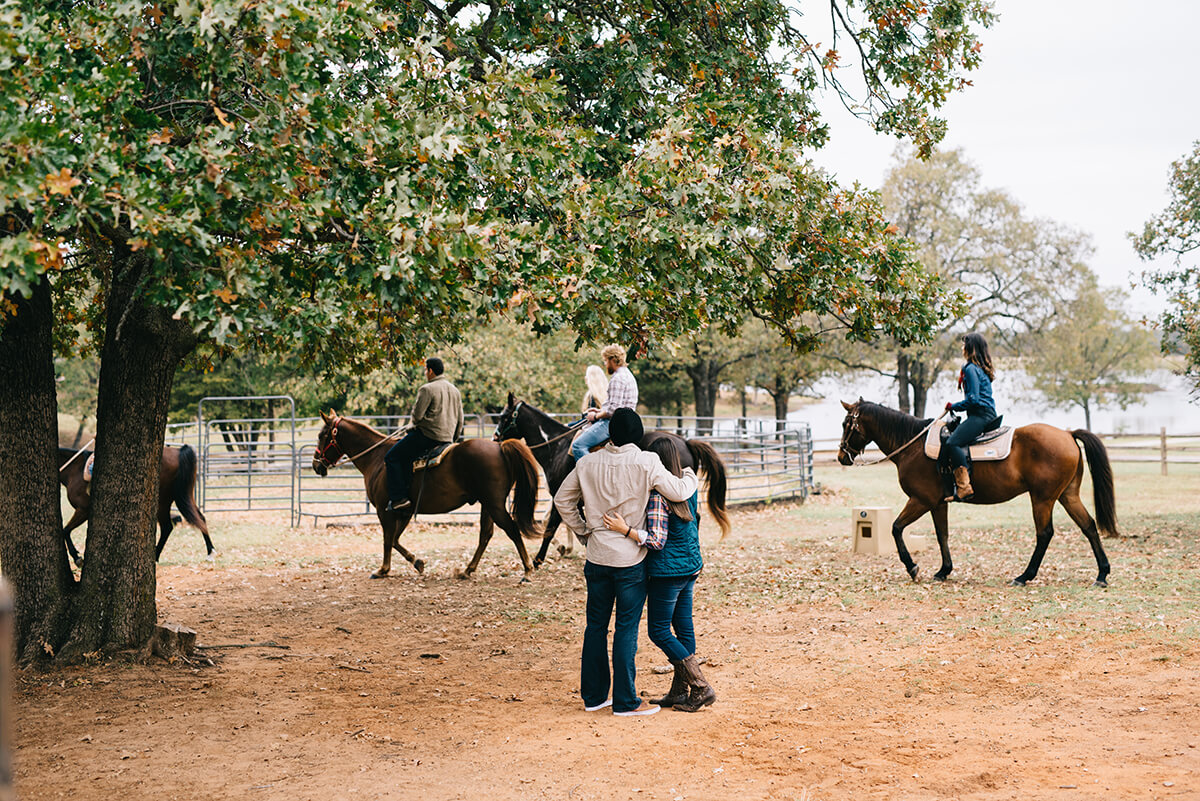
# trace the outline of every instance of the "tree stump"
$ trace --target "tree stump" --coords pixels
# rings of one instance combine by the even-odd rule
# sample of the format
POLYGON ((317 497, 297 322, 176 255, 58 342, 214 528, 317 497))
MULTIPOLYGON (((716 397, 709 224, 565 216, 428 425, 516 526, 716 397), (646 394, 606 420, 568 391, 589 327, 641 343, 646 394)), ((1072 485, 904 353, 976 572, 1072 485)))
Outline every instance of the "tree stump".
POLYGON ((195 648, 196 632, 190 628, 174 623, 164 623, 156 626, 155 631, 151 639, 151 650, 154 655, 168 660, 177 657, 191 658, 195 648))

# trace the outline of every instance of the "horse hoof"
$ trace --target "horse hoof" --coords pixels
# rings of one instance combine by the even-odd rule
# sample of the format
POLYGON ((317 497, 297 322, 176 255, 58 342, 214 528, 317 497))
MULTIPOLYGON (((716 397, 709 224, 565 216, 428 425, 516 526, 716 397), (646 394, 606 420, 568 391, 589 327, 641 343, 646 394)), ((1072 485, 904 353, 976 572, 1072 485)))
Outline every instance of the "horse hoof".
POLYGON ((934 575, 935 581, 942 582, 947 581, 948 576, 940 573, 934 575))
POLYGON ((386 578, 389 572, 383 571, 376 571, 370 574, 370 579, 377 579, 386 578))
POLYGON ((413 562, 414 567, 418 573, 423 574, 425 563, 423 559, 418 559, 413 562))
POLYGON ((1099 579, 1094 582, 1093 587, 1106 588, 1108 587, 1107 580, 1099 579))
POLYGON ((1010 582, 1010 586, 1016 586, 1023 587, 1027 585, 1027 580, 1020 577, 1016 577, 1010 582))
POLYGON ((455 573, 455 577, 461 580, 467 580, 471 578, 471 572, 463 569, 458 569, 455 573))
POLYGON ((907 569, 907 573, 908 572, 913 582, 917 582, 919 579, 919 566, 914 564, 913 566, 907 569))
POLYGON ((523 576, 519 583, 520 584, 530 584, 532 583, 530 578, 528 575, 524 575, 526 576, 523 576))

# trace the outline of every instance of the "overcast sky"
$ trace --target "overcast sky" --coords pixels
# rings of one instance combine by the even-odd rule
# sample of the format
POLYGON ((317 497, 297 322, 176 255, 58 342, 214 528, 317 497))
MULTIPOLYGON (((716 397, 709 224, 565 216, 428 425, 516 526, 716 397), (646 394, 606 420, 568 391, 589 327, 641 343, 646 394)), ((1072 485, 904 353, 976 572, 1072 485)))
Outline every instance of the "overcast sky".
MULTIPOLYGON (((996 0, 994 7, 1001 18, 982 34, 984 65, 968 76, 975 84, 953 97, 942 111, 950 126, 943 146, 962 148, 967 159, 980 169, 983 187, 1007 190, 1031 216, 1050 218, 1090 235, 1096 252, 1089 264, 1105 285, 1127 288, 1145 269, 1125 237, 1166 206, 1170 164, 1187 154, 1200 136, 1200 0, 1143 0, 1140 4, 1107 0, 996 0)), ((825 110, 832 129, 831 143, 813 159, 847 184, 855 180, 877 189, 890 162, 896 141, 878 134, 831 102, 825 110)), ((1135 291, 1130 307, 1134 312, 1155 312, 1164 302, 1146 291, 1135 291)))

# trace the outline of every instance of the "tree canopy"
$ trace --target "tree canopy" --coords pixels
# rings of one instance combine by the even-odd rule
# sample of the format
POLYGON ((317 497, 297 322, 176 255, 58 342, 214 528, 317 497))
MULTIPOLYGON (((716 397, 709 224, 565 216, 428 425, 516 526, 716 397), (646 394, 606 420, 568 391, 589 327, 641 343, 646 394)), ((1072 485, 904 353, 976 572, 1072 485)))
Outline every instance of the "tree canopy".
POLYGON ((1165 255, 1174 259, 1171 267, 1147 272, 1145 278, 1152 289, 1167 295, 1170 305, 1163 315, 1164 347, 1172 340, 1180 340, 1186 347, 1189 376, 1200 386, 1200 263, 1193 257, 1200 248, 1200 141, 1196 141, 1191 153, 1172 164, 1168 188, 1171 198, 1165 210, 1149 220, 1140 234, 1129 235, 1143 260, 1165 255))
MULTIPOLYGON (((151 528, 151 487, 176 366, 199 345, 227 353, 245 347, 353 368, 405 363, 456 340, 478 319, 501 314, 543 333, 568 328, 580 339, 640 343, 758 316, 806 348, 822 335, 803 324, 805 312, 836 320, 851 338, 922 339, 941 317, 941 284, 915 261, 873 194, 839 187, 806 160, 828 135, 814 108, 818 90, 846 91, 838 46, 859 51, 866 94, 857 108, 878 127, 929 149, 942 133, 935 111, 979 61, 978 30, 993 20, 986 0, 832 2, 832 30, 774 0, 664 4, 653 2, 469 2, 186 0, 3 0, 0 8, 0 208, 0 348, 19 356, 28 383, 0 388, 0 454, 27 454, 38 494, 54 492, 51 338, 64 350, 92 347, 100 355, 96 465, 87 560, 77 589, 62 561, 37 565, 19 555, 53 550, 53 523, 0 505, 2 561, 28 566, 14 579, 29 608, 45 609, 33 643, 27 614, 19 630, 25 657, 65 647, 70 656, 142 641, 153 618, 153 560, 143 534, 151 528)), ((17 472, 6 459, 0 466, 0 497, 17 472)))

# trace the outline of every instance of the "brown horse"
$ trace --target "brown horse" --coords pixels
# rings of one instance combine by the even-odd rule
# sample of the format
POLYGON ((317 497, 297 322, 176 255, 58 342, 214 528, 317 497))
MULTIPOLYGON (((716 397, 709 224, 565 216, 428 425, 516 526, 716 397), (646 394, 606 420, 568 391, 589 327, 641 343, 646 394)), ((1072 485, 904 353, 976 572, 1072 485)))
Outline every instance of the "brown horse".
POLYGON ((436 467, 415 473, 410 492, 415 504, 404 510, 385 511, 388 500, 384 456, 395 441, 368 425, 331 411, 329 415, 322 413, 323 424, 311 467, 322 476, 345 456, 362 472, 369 500, 374 506, 383 530, 383 562, 371 578, 382 578, 390 573, 392 548, 399 552, 421 573, 425 563, 399 544, 399 538, 415 513, 430 514, 446 513, 469 503, 481 503, 479 541, 473 557, 461 576, 467 579, 475 570, 497 523, 515 544, 525 570, 524 582, 534 569, 522 537, 541 538, 541 528, 533 520, 538 490, 537 462, 524 443, 469 439, 453 447, 436 467), (506 497, 515 484, 512 517, 505 507, 506 497))
MULTIPOLYGON (((205 517, 196 504, 194 493, 196 478, 196 454, 189 445, 178 447, 168 446, 163 449, 159 480, 160 486, 157 518, 161 533, 156 548, 156 561, 160 555, 177 519, 170 514, 172 502, 177 506, 184 520, 199 529, 203 536, 209 559, 213 556, 215 550, 210 538, 205 517)), ((58 457, 60 483, 67 489, 67 497, 75 512, 62 531, 64 543, 76 565, 82 564, 80 556, 69 533, 90 518, 90 501, 89 482, 84 480, 84 467, 92 451, 78 452, 72 449, 60 447, 58 457)))
MULTIPOLYGON (((576 462, 570 453, 570 445, 577 427, 565 425, 536 407, 518 399, 510 392, 505 407, 495 416, 498 424, 493 439, 500 441, 520 438, 532 449, 545 474, 550 491, 553 496, 576 462)), ((667 438, 674 446, 683 468, 690 467, 705 475, 707 487, 707 504, 714 519, 722 530, 722 540, 731 529, 725 503, 727 483, 725 466, 719 455, 711 445, 695 440, 687 440, 673 433, 664 431, 648 431, 638 445, 647 450, 651 442, 667 438)), ((543 542, 534 562, 535 566, 542 564, 561 519, 552 505, 545 527, 543 542)), ((562 555, 570 552, 570 546, 559 548, 562 555)))
MULTIPOLYGON (((1024 585, 1035 578, 1054 532, 1052 517, 1054 502, 1059 502, 1083 532, 1091 546, 1099 568, 1095 586, 1106 586, 1110 567, 1096 527, 1112 535, 1117 534, 1113 477, 1106 451, 1099 438, 1085 429, 1070 431, 1044 424, 1033 424, 1015 428, 1010 455, 1001 461, 978 461, 973 468, 972 485, 975 493, 966 503, 996 505, 1028 492, 1032 502, 1036 539, 1035 550, 1025 571, 1011 581, 1015 585, 1024 585), (1097 517, 1094 521, 1080 499, 1084 463, 1077 442, 1082 446, 1092 478, 1097 517)), ((910 498, 893 523, 892 532, 900 559, 915 582, 919 571, 903 542, 903 529, 927 512, 931 512, 943 562, 934 579, 944 580, 953 568, 948 545, 948 506, 936 462, 925 455, 923 430, 933 422, 860 399, 854 404, 843 403, 846 413, 837 461, 848 466, 873 441, 896 465, 901 488, 910 498)))

